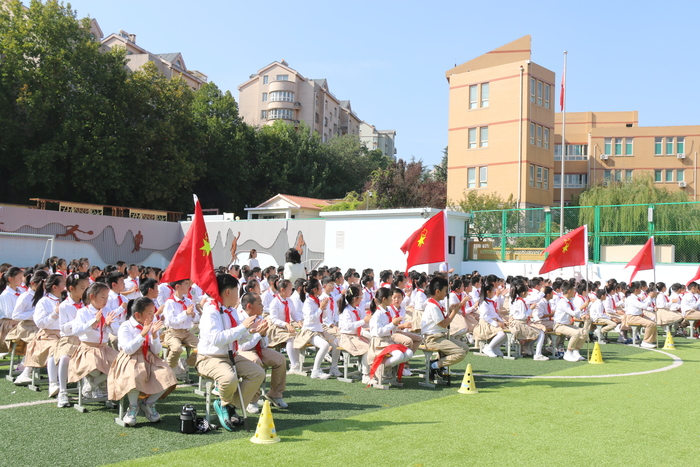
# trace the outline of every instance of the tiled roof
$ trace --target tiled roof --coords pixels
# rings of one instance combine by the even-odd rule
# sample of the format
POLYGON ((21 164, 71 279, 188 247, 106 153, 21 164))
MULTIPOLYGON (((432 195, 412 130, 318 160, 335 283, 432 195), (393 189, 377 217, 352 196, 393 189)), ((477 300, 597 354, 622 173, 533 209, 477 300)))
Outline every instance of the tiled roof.
POLYGON ((329 206, 333 204, 331 201, 322 199, 304 197, 282 194, 277 194, 257 207, 263 207, 271 201, 279 197, 288 201, 293 204, 299 206, 299 208, 306 209, 319 210, 325 206, 329 206))

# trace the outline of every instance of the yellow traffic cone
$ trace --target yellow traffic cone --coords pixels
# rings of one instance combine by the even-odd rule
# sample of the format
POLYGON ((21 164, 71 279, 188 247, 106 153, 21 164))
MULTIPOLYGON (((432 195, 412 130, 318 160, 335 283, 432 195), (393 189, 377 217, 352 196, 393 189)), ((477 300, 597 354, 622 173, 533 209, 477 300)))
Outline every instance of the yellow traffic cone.
POLYGON ((663 348, 664 349, 672 350, 676 350, 672 334, 668 333, 666 337, 665 344, 663 348))
POLYGON ((270 404, 268 400, 265 400, 263 407, 257 426, 255 434, 250 441, 257 444, 273 444, 281 441, 281 439, 277 436, 275 427, 271 412, 270 404))
POLYGON ((476 388, 475 382, 472 370, 472 365, 468 363, 466 370, 460 389, 459 388, 458 393, 463 394, 476 394, 479 392, 476 388))
POLYGON ((594 348, 593 352, 589 361, 589 363, 596 364, 602 364, 604 363, 599 343, 595 342, 594 348))

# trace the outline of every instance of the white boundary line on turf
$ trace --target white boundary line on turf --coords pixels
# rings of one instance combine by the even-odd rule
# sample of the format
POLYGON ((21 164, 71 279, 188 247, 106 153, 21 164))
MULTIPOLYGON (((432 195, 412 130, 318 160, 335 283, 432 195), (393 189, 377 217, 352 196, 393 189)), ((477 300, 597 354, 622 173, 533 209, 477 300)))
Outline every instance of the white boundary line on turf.
POLYGON ((538 376, 516 375, 479 374, 474 374, 475 376, 488 377, 510 378, 517 379, 578 379, 603 378, 644 375, 667 371, 671 370, 680 366, 683 364, 683 360, 672 354, 655 349, 647 349, 649 350, 663 354, 672 358, 673 362, 671 365, 657 369, 639 372, 619 374, 597 375, 565 376, 550 376, 542 375, 538 376))
MULTIPOLYGON (((46 399, 48 400, 43 400, 30 402, 26 402, 6 405, 0 406, 0 410, 16 408, 30 406, 45 404, 50 403, 56 403, 56 399, 46 399)), ((191 387, 196 386, 196 384, 181 384, 176 386, 176 388, 191 387)))

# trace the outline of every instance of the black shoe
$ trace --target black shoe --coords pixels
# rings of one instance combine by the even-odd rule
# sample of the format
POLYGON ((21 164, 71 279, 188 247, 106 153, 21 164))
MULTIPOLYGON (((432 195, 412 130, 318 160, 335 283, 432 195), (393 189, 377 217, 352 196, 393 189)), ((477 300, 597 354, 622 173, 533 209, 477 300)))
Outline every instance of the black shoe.
POLYGON ((244 424, 244 418, 237 414, 235 409, 236 408, 231 405, 227 406, 228 409, 229 419, 227 420, 230 426, 236 427, 240 426, 244 424))
POLYGON ((434 380, 440 378, 441 380, 444 375, 444 368, 434 368, 432 367, 433 363, 437 362, 439 360, 431 360, 430 363, 429 378, 430 380, 434 380))

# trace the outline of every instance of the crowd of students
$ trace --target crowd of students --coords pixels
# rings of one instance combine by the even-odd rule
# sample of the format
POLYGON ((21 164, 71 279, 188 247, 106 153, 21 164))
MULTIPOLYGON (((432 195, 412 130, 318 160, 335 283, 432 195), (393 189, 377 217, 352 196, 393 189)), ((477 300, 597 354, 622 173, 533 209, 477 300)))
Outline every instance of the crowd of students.
POLYGON ((502 357, 501 347, 508 331, 521 345, 523 354, 541 362, 559 354, 556 338, 545 348, 546 333, 564 336, 569 341, 562 358, 573 363, 584 360, 579 351, 589 337, 594 322, 603 326, 597 340, 604 344, 609 332, 619 332, 618 342, 630 344, 629 329, 635 324, 644 328, 643 348, 655 348, 657 326, 676 325, 678 332, 700 316, 700 288, 694 281, 688 285, 638 282, 628 284, 611 279, 607 283, 541 278, 481 276, 477 271, 463 276, 439 272, 432 275, 385 270, 376 277, 373 270, 326 268, 305 272, 297 250, 289 249, 286 266, 259 268, 254 250, 247 265, 233 264, 216 270, 220 303, 208 297, 188 279, 170 283, 160 283, 161 269, 120 262, 101 269, 83 258, 69 262, 52 256, 44 264, 23 268, 7 264, 0 265, 0 353, 7 353, 14 344, 16 355, 24 355, 15 384, 30 384, 33 368, 47 368, 50 397, 56 397, 59 408, 71 406, 66 385, 80 381, 84 398, 130 401, 123 421, 132 427, 141 411, 150 423, 161 419, 154 405, 174 389, 178 378, 194 366, 199 374, 216 381, 218 398, 213 405, 224 429, 231 430, 244 422, 237 409, 257 413, 266 368, 271 369, 271 381, 264 397, 277 408, 288 408, 284 398, 287 374, 305 375, 303 354, 309 346, 316 350, 310 377, 318 380, 342 376, 339 367, 341 349, 358 359, 362 382, 369 385, 413 375, 409 363, 421 344, 440 357, 430 361, 429 379, 443 378, 447 368, 463 360, 470 347, 482 342, 482 354, 492 358, 502 357), (327 372, 321 367, 327 359, 331 363, 327 372), (168 357, 159 356, 165 346, 168 357))

